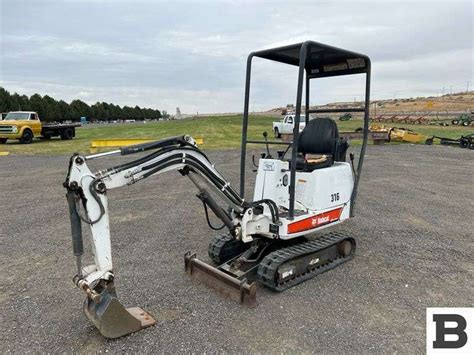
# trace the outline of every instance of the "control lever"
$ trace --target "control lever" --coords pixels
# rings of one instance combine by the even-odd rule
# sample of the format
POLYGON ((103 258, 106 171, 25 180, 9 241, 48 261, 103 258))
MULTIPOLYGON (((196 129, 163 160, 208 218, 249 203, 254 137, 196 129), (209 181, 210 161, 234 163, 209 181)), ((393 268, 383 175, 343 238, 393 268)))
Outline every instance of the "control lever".
POLYGON ((354 153, 351 152, 349 155, 351 163, 352 170, 354 175, 354 176, 358 177, 357 176, 354 165, 354 157, 355 159, 354 153))
POLYGON ((258 166, 255 162, 255 155, 252 155, 252 164, 253 164, 255 168, 251 171, 256 172, 258 171, 258 166))
POLYGON ((267 152, 267 158, 269 159, 273 158, 272 157, 269 150, 269 146, 267 138, 268 134, 267 132, 263 132, 263 136, 265 141, 267 152))

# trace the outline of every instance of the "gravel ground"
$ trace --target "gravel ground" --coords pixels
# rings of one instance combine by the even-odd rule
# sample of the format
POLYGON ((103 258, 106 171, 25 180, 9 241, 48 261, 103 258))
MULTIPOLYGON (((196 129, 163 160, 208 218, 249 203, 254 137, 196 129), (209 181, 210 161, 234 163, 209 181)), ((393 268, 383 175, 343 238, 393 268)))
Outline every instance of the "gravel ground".
MULTIPOLYGON (((113 249, 117 287, 121 301, 128 306, 141 306, 155 316, 158 322, 155 327, 115 340, 104 340, 82 313, 81 306, 84 295, 70 282, 75 270, 71 245, 67 208, 62 185, 68 161, 66 156, 9 156, 0 158, 0 188, 2 199, 0 206, 0 300, 1 310, 0 333, 0 352, 185 352, 299 352, 364 353, 425 352, 425 308, 435 306, 472 306, 474 290, 473 273, 473 190, 474 152, 463 149, 437 146, 393 145, 368 148, 356 217, 340 227, 356 236, 358 247, 354 260, 279 295, 259 287, 257 309, 248 309, 221 297, 203 285, 193 283, 183 272, 183 254, 189 250, 196 251, 202 259, 207 260, 207 244, 213 234, 206 225, 201 203, 194 195, 195 190, 187 179, 177 179, 178 173, 164 174, 135 185, 109 192, 113 249)), ((208 154, 219 170, 236 185, 238 179, 239 151, 215 151, 208 154)), ((254 178, 252 173, 248 186, 250 196, 254 178)), ((111 166, 115 161, 107 160, 106 165, 111 166)))

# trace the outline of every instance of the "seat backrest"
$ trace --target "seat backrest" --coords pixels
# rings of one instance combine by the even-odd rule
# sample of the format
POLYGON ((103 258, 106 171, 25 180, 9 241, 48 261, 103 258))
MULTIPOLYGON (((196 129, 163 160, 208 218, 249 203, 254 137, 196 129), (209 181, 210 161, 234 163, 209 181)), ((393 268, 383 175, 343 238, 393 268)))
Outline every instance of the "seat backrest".
POLYGON ((337 124, 331 118, 317 118, 310 120, 303 130, 299 137, 298 148, 298 152, 306 154, 306 153, 313 154, 330 154, 335 155, 339 136, 337 124))

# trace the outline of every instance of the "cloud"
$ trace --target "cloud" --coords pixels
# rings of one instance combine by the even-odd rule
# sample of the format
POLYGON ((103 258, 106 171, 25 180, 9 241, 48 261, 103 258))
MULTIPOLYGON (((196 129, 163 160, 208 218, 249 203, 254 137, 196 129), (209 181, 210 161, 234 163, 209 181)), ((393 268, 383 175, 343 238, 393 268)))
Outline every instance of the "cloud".
POLYGON ((20 60, 23 58, 37 57, 44 61, 55 60, 59 58, 76 61, 91 60, 97 60, 114 58, 114 61, 121 62, 125 61, 130 62, 149 62, 154 61, 152 57, 145 54, 136 53, 117 47, 96 42, 90 42, 74 39, 51 36, 31 35, 9 35, 7 34, 2 37, 3 46, 11 49, 2 53, 2 60, 20 60))
MULTIPOLYGON (((36 92, 66 99, 80 97, 89 102, 110 101, 123 105, 145 105, 174 112, 176 105, 184 112, 233 112, 242 111, 246 56, 252 51, 299 42, 310 39, 368 54, 373 62, 373 98, 391 97, 395 94, 410 96, 433 94, 444 86, 465 87, 467 81, 472 80, 473 15, 471 2, 337 2, 325 3, 311 1, 275 2, 252 1, 180 2, 134 1, 21 1, 3 0, 1 4, 1 31, 0 84, 10 90, 29 94, 36 92)), ((252 84, 252 107, 258 110, 295 102, 296 70, 282 65, 255 60, 252 84)), ((314 84, 313 102, 320 103, 335 100, 352 100, 362 90, 360 77, 320 81, 314 84)))

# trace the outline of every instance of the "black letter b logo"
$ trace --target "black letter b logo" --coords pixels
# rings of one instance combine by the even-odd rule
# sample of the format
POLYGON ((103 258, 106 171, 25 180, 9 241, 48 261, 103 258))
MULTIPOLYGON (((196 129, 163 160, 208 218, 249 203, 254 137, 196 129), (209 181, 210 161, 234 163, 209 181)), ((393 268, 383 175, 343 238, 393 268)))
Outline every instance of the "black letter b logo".
POLYGON ((433 348, 438 348, 455 349, 463 347, 467 342, 468 338, 465 331, 466 327, 466 319, 460 315, 456 314, 433 314, 433 320, 436 324, 436 339, 433 343, 433 348), (448 334, 457 335, 458 339, 453 341, 446 341, 444 336, 448 334), (454 322, 458 325, 454 328, 446 328, 445 325, 446 322, 454 322))

